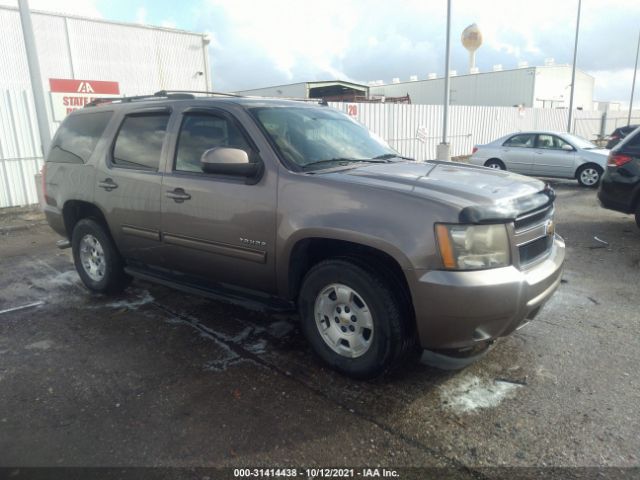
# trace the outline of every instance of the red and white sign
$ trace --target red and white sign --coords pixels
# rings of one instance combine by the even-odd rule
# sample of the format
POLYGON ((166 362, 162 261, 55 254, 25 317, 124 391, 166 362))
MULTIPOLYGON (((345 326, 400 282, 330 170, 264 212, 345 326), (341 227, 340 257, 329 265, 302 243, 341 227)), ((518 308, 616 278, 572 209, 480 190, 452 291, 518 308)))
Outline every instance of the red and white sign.
POLYGON ((85 106, 85 105, 98 98, 109 98, 118 97, 120 93, 118 82, 110 81, 88 80, 60 79, 55 79, 51 78, 49 81, 54 120, 61 121, 71 112, 85 106))

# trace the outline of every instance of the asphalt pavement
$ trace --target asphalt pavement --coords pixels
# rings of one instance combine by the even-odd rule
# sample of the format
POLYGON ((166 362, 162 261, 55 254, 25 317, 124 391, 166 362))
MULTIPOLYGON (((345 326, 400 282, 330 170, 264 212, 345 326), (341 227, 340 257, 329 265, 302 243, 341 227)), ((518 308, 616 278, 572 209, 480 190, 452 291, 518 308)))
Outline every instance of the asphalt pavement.
POLYGON ((0 217, 0 311, 32 305, 0 314, 0 466, 119 466, 222 467, 255 466, 450 467, 474 478, 485 467, 638 467, 640 463, 640 293, 640 234, 631 217, 599 208, 594 190, 579 188, 575 182, 551 182, 557 191, 557 231, 567 242, 566 268, 560 289, 533 322, 497 343, 485 358, 460 372, 445 372, 415 362, 398 374, 368 382, 353 381, 323 367, 304 342, 294 315, 274 315, 200 298, 137 280, 119 297, 92 296, 80 283, 68 252, 55 249, 56 236, 37 214, 0 217))

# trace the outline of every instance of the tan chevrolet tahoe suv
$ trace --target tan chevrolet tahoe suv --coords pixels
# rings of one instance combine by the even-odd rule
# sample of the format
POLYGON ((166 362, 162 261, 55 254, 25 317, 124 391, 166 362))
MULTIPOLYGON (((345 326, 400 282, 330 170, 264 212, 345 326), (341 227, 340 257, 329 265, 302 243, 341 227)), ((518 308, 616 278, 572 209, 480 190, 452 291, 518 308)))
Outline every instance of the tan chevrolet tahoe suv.
POLYGON ((107 293, 123 290, 132 276, 192 292, 236 302, 257 302, 275 309, 298 309, 302 330, 315 352, 331 367, 357 378, 373 377, 401 364, 419 349, 457 358, 472 357, 486 350, 496 338, 509 334, 535 316, 560 283, 565 246, 554 230, 554 192, 538 180, 486 168, 449 162, 417 162, 403 157, 353 119, 327 106, 303 102, 162 91, 145 97, 132 97, 86 107, 69 115, 58 130, 45 163, 45 212, 50 226, 64 238, 58 245, 71 247, 78 274, 90 291, 107 293))

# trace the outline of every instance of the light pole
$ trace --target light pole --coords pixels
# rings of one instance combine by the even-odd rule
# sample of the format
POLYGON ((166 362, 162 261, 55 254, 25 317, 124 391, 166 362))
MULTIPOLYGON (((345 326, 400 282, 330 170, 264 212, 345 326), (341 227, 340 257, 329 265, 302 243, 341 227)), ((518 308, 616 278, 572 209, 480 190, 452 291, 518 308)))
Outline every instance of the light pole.
POLYGON ((48 120, 45 103, 45 99, 36 46, 28 0, 18 0, 20 16, 29 70, 31 84, 34 100, 39 133, 43 155, 46 155, 49 149, 51 139, 48 120))
POLYGON ((633 104, 635 87, 637 70, 638 66, 638 58, 640 51, 640 32, 639 32, 635 63, 632 84, 631 95, 629 107, 628 119, 627 126, 629 126, 631 122, 631 119, 633 104))
POLYGON ((443 114, 442 142, 437 147, 437 159, 448 161, 450 160, 450 145, 448 142, 448 123, 450 94, 450 38, 451 16, 451 0, 447 0, 446 42, 445 65, 444 91, 443 114))
POLYGON ((571 85, 570 99, 569 106, 568 119, 567 132, 571 134, 571 130, 573 111, 574 95, 575 87, 575 83, 576 65, 577 55, 578 41, 580 21, 581 7, 581 0, 578 0, 578 8, 576 26, 575 35, 575 39, 572 70, 571 85))

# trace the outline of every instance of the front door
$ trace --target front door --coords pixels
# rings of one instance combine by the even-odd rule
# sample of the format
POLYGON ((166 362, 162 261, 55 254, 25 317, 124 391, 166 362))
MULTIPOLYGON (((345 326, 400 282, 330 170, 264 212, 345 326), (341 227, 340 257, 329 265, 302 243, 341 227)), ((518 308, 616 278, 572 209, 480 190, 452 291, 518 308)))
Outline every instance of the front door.
POLYGON ((533 173, 532 165, 532 154, 535 138, 535 134, 517 134, 506 140, 500 149, 500 158, 504 163, 507 170, 522 174, 529 174, 533 173))
POLYGON ((150 264, 159 264, 157 252, 160 246, 160 200, 162 175, 159 170, 170 114, 167 109, 146 109, 127 113, 121 120, 115 140, 105 158, 99 164, 96 173, 95 201, 108 219, 110 231, 120 251, 124 257, 150 264))
POLYGON ((575 149, 569 144, 556 135, 550 134, 538 134, 535 146, 533 150, 533 173, 538 176, 573 178, 575 170, 575 149))
POLYGON ((240 148, 247 151, 251 160, 261 162, 257 148, 235 118, 228 112, 219 108, 205 109, 185 109, 179 122, 173 155, 168 162, 162 185, 162 232, 164 257, 167 267, 175 271, 200 277, 208 281, 219 282, 258 290, 275 292, 275 281, 276 175, 274 171, 265 170, 261 179, 256 184, 248 184, 244 177, 203 173, 199 160, 206 150, 220 146, 240 148))

